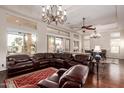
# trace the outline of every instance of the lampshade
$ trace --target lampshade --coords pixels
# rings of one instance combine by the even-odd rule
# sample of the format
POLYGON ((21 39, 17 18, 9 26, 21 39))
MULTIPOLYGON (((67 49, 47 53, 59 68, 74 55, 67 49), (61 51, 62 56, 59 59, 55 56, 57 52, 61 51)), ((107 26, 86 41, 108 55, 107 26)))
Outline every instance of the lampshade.
POLYGON ((100 46, 96 45, 93 52, 101 52, 101 50, 100 46))

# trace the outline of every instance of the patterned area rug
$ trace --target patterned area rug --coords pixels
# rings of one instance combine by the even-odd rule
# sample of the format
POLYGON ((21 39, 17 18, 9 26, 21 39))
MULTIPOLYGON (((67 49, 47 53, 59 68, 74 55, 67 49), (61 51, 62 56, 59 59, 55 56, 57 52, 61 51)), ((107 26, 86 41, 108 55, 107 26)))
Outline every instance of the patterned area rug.
POLYGON ((57 71, 57 69, 52 67, 50 67, 45 69, 44 69, 33 72, 19 76, 13 78, 7 79, 4 81, 6 87, 9 88, 17 88, 22 86, 34 84, 35 86, 40 80, 45 79, 50 76, 57 71))

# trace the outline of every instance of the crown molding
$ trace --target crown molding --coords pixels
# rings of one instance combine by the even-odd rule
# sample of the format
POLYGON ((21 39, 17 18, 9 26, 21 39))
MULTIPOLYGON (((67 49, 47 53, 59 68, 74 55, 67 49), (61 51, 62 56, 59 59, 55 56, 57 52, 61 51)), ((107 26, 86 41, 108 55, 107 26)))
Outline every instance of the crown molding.
MULTIPOLYGON (((0 7, 1 9, 5 10, 6 14, 11 15, 19 16, 20 17, 34 21, 43 23, 45 23, 36 18, 32 17, 26 15, 15 11, 5 7, 1 6, 0 7)), ((61 27, 53 25, 48 25, 47 23, 47 27, 53 28, 58 30, 62 30, 67 32, 71 31, 69 32, 74 32, 74 31, 66 27, 65 29, 65 27, 61 27)))

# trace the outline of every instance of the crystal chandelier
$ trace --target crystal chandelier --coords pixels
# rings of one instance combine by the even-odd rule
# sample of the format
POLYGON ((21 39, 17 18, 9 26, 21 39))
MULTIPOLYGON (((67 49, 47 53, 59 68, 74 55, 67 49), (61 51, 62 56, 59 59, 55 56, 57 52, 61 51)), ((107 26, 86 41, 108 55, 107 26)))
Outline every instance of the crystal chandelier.
POLYGON ((62 7, 62 5, 48 5, 46 6, 42 6, 42 20, 47 23, 50 24, 51 22, 55 22, 57 26, 58 23, 62 24, 67 20, 66 11, 65 9, 63 12, 62 7))
POLYGON ((93 32, 90 36, 90 38, 100 38, 101 36, 101 34, 97 33, 95 29, 94 34, 93 32))

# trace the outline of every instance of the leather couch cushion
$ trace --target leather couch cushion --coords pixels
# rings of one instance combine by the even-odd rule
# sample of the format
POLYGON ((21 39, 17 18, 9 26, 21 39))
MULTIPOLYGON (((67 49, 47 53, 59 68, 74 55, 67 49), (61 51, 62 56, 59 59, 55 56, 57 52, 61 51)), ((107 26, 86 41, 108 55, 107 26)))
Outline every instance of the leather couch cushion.
POLYGON ((62 56, 62 54, 60 53, 54 53, 54 58, 60 59, 62 56))
POLYGON ((89 59, 90 57, 88 55, 84 54, 79 54, 81 55, 75 55, 74 60, 75 61, 80 63, 84 65, 87 65, 88 66, 90 62, 89 59))
POLYGON ((7 67, 9 72, 10 71, 17 71, 24 70, 26 68, 32 68, 33 66, 33 62, 31 61, 26 61, 28 62, 23 62, 17 63, 13 65, 8 65, 7 67))
POLYGON ((17 60, 14 62, 18 63, 22 62, 20 63, 24 62, 25 64, 25 62, 31 60, 27 58, 28 59, 23 59, 17 60))
POLYGON ((7 66, 11 66, 15 65, 15 61, 8 61, 7 64, 7 66))
POLYGON ((54 59, 55 62, 63 64, 64 62, 64 60, 62 59, 54 59))
POLYGON ((89 69, 87 66, 81 65, 76 65, 72 67, 63 74, 60 79, 59 82, 60 87, 62 87, 63 84, 67 81, 71 81, 76 82, 80 84, 86 83, 85 82, 85 80, 87 76, 89 69))
POLYGON ((49 64, 49 61, 41 61, 38 63, 43 64, 49 64))
POLYGON ((9 55, 7 58, 7 61, 15 61, 15 58, 11 58, 9 55))
POLYGON ((44 53, 37 53, 33 55, 33 58, 37 60, 42 59, 46 56, 45 55, 44 53))
POLYGON ((83 55, 75 55, 74 60, 80 62, 87 61, 89 57, 90 56, 86 55, 82 54, 83 55))
POLYGON ((72 54, 68 53, 63 53, 61 57, 63 58, 61 59, 67 59, 72 58, 72 54))
POLYGON ((17 62, 24 62, 30 60, 30 57, 28 55, 24 54, 20 54, 16 55, 11 55, 7 57, 9 62, 9 58, 11 60, 13 60, 17 62))
POLYGON ((62 86, 62 88, 81 88, 81 84, 71 81, 66 81, 62 86))
POLYGON ((48 80, 58 83, 59 82, 59 78, 60 78, 58 74, 56 73, 53 74, 53 75, 47 78, 48 80))
POLYGON ((80 64, 79 62, 75 61, 71 61, 67 63, 71 66, 74 66, 80 64))
POLYGON ((21 65, 32 64, 33 66, 33 62, 31 61, 27 61, 25 62, 21 62, 14 64, 17 66, 21 65))
POLYGON ((53 54, 51 53, 45 53, 45 59, 49 59, 53 58, 53 54))
POLYGON ((59 87, 58 83, 45 79, 40 81, 39 81, 37 85, 42 88, 58 88, 59 87))

